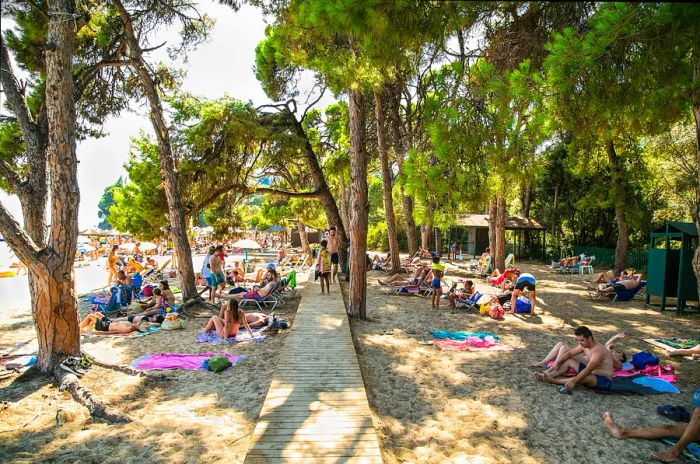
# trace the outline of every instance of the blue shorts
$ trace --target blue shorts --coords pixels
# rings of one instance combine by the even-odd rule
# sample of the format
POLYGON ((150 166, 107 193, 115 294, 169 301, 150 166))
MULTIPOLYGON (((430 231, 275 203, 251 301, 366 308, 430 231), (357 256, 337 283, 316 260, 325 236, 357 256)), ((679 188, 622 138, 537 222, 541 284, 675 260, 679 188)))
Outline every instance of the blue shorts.
MULTIPOLYGON (((610 390, 611 384, 611 380, 604 376, 596 374, 592 374, 596 379, 596 385, 592 389, 599 390, 604 390, 602 391, 610 390)), ((578 373, 582 372, 587 366, 586 364, 580 363, 578 373)))
POLYGON ((225 277, 223 273, 212 273, 211 275, 207 277, 207 281, 209 286, 211 287, 215 287, 219 284, 225 282, 225 277))

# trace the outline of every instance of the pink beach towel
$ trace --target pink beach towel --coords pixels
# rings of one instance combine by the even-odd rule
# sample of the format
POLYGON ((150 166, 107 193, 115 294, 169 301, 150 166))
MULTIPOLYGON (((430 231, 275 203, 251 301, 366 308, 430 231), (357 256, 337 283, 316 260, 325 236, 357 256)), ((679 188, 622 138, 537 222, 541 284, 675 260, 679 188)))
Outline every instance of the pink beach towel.
MULTIPOLYGON (((176 369, 199 370, 206 370, 202 367, 202 363, 205 359, 218 355, 213 353, 197 354, 165 353, 157 353, 159 354, 145 355, 136 359, 131 363, 131 367, 138 370, 155 370, 176 369)), ((238 360, 244 359, 245 356, 237 356, 222 352, 221 356, 225 356, 235 365, 238 360)))
POLYGON ((507 345, 503 345, 498 343, 483 340, 478 337, 470 337, 463 341, 458 341, 449 339, 435 340, 433 344, 444 350, 465 351, 513 351, 513 348, 507 345))

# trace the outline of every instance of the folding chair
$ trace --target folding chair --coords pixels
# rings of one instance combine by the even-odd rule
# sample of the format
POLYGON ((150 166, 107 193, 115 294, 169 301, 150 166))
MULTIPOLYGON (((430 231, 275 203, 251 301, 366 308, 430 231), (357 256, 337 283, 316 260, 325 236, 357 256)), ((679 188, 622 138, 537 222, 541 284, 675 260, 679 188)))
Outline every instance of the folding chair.
POLYGON ((273 287, 268 295, 262 298, 258 299, 241 299, 239 302, 239 307, 243 307, 249 303, 255 303, 258 307, 260 311, 263 311, 261 304, 266 306, 271 303, 272 307, 270 310, 274 310, 279 303, 279 301, 274 297, 274 293, 279 283, 273 287))

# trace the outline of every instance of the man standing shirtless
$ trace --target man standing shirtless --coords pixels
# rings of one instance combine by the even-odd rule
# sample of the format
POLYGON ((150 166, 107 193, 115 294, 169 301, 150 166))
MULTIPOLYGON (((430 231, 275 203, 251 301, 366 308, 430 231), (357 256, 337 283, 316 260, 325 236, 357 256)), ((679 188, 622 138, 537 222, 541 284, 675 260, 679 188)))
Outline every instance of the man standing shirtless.
POLYGON ((337 230, 335 226, 329 228, 329 233, 327 239, 327 249, 330 253, 331 263, 331 281, 336 283, 336 276, 338 271, 339 255, 339 249, 341 245, 340 241, 337 235, 337 230))
POLYGON ((215 249, 209 260, 209 266, 212 274, 208 278, 208 284, 213 290, 211 293, 211 303, 214 303, 214 298, 217 293, 224 289, 226 285, 222 262, 220 258, 220 254, 223 253, 223 245, 218 245, 215 249))
POLYGON ((566 353, 552 367, 553 371, 535 374, 536 379, 546 382, 565 386, 561 393, 569 393, 580 385, 599 390, 610 390, 613 371, 613 358, 609 350, 603 345, 596 342, 589 328, 582 326, 574 330, 579 345, 566 353), (570 368, 578 373, 573 377, 562 377, 570 368), (584 354, 589 363, 580 363, 580 359, 576 359, 579 354, 584 354))

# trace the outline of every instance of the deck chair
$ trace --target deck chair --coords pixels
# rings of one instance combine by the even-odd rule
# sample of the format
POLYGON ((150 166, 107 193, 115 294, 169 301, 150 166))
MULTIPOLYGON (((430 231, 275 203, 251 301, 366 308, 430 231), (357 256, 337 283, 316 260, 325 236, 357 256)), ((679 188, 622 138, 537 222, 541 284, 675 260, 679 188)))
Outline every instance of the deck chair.
POLYGON ((483 295, 483 294, 479 292, 475 292, 471 297, 467 299, 459 298, 455 299, 455 304, 457 308, 476 309, 479 301, 483 295))
POLYGON ((409 285, 407 286, 400 286, 390 287, 388 294, 391 295, 419 295, 421 291, 421 287, 414 285, 409 285))
POLYGON ((173 258, 168 258, 159 268, 150 270, 145 274, 143 276, 143 284, 152 283, 154 284, 163 279, 163 273, 165 269, 171 262, 173 258))
POLYGON ((121 311, 122 307, 128 305, 123 302, 121 289, 115 286, 110 289, 106 295, 102 296, 94 296, 83 301, 92 303, 92 310, 100 312, 107 316, 121 311))
POLYGON ((514 254, 510 253, 505 259, 504 266, 506 269, 510 267, 513 267, 515 263, 515 258, 514 254))
POLYGON ((612 302, 619 301, 629 301, 633 299, 641 289, 645 287, 647 281, 642 280, 638 286, 633 289, 619 292, 615 292, 612 298, 612 302))
POLYGON ((239 307, 244 307, 247 303, 252 303, 256 304, 261 312, 264 310, 261 304, 266 306, 271 305, 270 311, 274 310, 277 305, 279 304, 279 300, 274 297, 274 293, 279 285, 279 283, 273 287, 270 292, 267 296, 259 299, 241 299, 239 302, 239 307))

